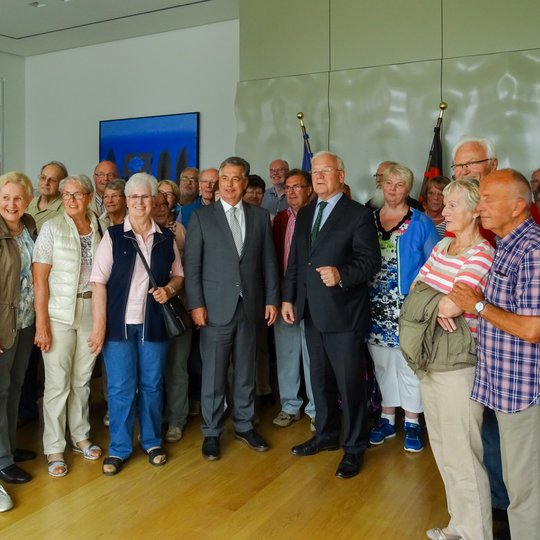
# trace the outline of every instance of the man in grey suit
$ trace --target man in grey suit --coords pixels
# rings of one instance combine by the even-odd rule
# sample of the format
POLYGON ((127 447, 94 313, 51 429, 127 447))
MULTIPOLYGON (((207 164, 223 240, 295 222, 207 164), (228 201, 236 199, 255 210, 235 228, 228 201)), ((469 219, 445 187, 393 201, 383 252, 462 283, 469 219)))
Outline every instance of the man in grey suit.
POLYGON ((231 360, 234 368, 232 415, 236 437, 254 450, 263 451, 268 449, 267 442, 253 429, 256 339, 257 323, 264 317, 268 325, 272 325, 276 319, 279 300, 278 272, 268 211, 242 202, 242 196, 247 186, 249 164, 241 158, 231 156, 221 164, 219 172, 220 200, 211 205, 197 209, 190 220, 187 235, 184 264, 187 299, 194 323, 201 328, 200 343, 202 362, 202 389, 201 394, 204 440, 201 452, 206 459, 213 460, 220 458, 219 438, 223 431, 224 402, 228 367, 231 360))

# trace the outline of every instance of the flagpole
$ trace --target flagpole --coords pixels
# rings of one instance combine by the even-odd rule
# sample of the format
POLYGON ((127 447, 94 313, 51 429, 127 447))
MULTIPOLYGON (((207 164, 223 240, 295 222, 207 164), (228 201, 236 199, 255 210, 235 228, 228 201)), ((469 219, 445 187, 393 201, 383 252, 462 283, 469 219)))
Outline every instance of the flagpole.
POLYGON ((312 155, 312 151, 310 146, 309 137, 307 134, 304 122, 304 113, 302 112, 297 112, 297 117, 299 121, 302 132, 303 138, 305 142, 305 144, 310 155, 312 155))
POLYGON ((302 133, 303 139, 303 148, 302 169, 307 171, 311 170, 310 162, 313 155, 310 144, 309 139, 304 122, 304 113, 299 111, 296 115, 299 121, 302 133))

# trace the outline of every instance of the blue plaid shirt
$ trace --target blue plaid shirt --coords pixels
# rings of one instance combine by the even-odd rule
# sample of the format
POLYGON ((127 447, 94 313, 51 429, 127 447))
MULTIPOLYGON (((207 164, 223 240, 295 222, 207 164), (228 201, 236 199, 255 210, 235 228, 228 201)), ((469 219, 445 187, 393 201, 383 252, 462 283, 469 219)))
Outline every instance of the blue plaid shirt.
MULTIPOLYGON (((472 398, 492 409, 508 413, 521 411, 538 402, 540 393, 540 343, 530 343, 497 328, 479 316, 478 339, 478 360, 472 398)), ((497 239, 495 259, 487 278, 485 297, 488 302, 509 312, 531 316, 540 316, 540 229, 530 217, 502 239, 497 239)))

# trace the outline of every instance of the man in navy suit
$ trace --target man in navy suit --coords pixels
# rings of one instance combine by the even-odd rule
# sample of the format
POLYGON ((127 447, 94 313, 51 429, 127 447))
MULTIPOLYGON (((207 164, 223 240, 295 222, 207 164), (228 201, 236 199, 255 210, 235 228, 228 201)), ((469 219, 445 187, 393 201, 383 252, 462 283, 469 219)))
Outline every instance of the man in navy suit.
POLYGON ((370 324, 367 284, 369 279, 378 272, 381 262, 376 230, 372 213, 366 207, 343 196, 342 189, 345 179, 344 165, 340 157, 329 152, 320 152, 312 158, 312 174, 313 188, 318 197, 316 203, 299 210, 283 290, 282 317, 289 323, 304 319, 307 344, 311 363, 311 381, 316 411, 315 421, 316 435, 304 443, 292 448, 293 454, 301 456, 313 455, 323 450, 338 450, 340 438, 340 419, 338 397, 342 403, 344 455, 336 472, 337 477, 350 478, 359 473, 367 443, 367 400, 365 382, 364 335, 370 324))
POLYGON ((274 324, 279 300, 278 272, 269 216, 266 210, 242 202, 242 196, 247 186, 248 163, 240 157, 230 157, 222 163, 219 170, 219 188, 221 199, 213 204, 196 209, 190 220, 186 240, 184 269, 188 304, 194 323, 201 328, 200 345, 202 361, 202 383, 201 398, 204 440, 202 449, 203 457, 212 461, 220 457, 219 437, 223 431, 224 400, 228 366, 231 360, 234 368, 233 383, 232 419, 234 423, 235 437, 257 451, 268 450, 267 442, 253 429, 256 339, 256 327, 264 317, 268 325, 274 324))

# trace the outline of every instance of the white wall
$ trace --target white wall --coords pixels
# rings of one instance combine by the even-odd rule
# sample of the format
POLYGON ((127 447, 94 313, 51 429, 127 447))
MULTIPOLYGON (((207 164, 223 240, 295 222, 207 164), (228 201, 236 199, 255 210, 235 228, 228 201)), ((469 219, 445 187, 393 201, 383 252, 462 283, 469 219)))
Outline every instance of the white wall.
POLYGON ((14 170, 24 170, 25 152, 24 124, 25 114, 25 61, 23 57, 0 52, 0 77, 3 81, 3 148, 0 148, 0 158, 3 150, 3 161, 0 165, 0 171, 3 164, 3 172, 14 170))
POLYGON ((99 156, 99 120, 187 112, 200 112, 200 164, 202 168, 217 165, 224 158, 234 153, 236 126, 234 104, 239 72, 239 26, 237 20, 30 57, 26 58, 26 171, 34 177, 43 163, 53 159, 63 161, 72 173, 92 173, 99 156))

